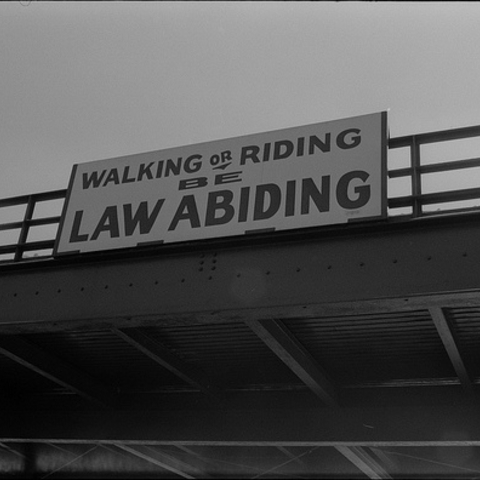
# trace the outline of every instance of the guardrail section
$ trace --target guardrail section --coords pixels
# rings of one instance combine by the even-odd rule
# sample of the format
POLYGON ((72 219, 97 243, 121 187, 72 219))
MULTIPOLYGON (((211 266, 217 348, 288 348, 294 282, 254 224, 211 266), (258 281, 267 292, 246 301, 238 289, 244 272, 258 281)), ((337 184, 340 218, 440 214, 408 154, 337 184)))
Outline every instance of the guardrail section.
MULTIPOLYGON (((393 138, 389 140, 388 171, 388 217, 401 215, 408 219, 429 215, 480 210, 480 157, 464 158, 472 152, 480 152, 480 126, 468 127, 393 138), (455 156, 463 159, 454 160, 455 156)), ((55 240, 67 191, 63 189, 54 191, 14 197, 0 200, 0 263, 7 263, 52 258, 55 240)))
POLYGON ((66 189, 8 198, 0 200, 0 257, 0 263, 18 262, 24 260, 46 259, 52 256, 55 239, 61 216, 61 212, 66 195, 66 189))
POLYGON ((389 140, 389 163, 394 155, 394 149, 408 149, 408 165, 401 168, 391 169, 389 165, 388 175, 389 179, 403 179, 410 180, 402 187, 410 189, 408 193, 392 198, 390 192, 388 202, 389 214, 398 211, 409 213, 412 217, 457 211, 464 211, 480 208, 480 157, 457 160, 453 158, 462 158, 472 152, 480 152, 480 126, 468 127, 394 138, 389 140))

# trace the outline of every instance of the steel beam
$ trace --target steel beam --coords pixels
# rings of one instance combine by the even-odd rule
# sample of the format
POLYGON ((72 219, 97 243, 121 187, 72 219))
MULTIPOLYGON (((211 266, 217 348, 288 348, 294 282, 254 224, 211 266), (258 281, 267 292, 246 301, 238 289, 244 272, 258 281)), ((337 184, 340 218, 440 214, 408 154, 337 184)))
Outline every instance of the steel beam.
POLYGON ((443 309, 438 307, 431 307, 429 311, 436 328, 454 368, 464 388, 468 391, 472 391, 472 383, 460 353, 454 334, 443 309))
POLYGON ((160 342, 153 339, 139 329, 111 329, 118 336, 161 366, 165 368, 186 382, 203 392, 211 398, 217 401, 222 401, 224 396, 223 393, 199 368, 189 365, 179 358, 160 342))
POLYGON ((291 453, 287 448, 281 446, 275 447, 280 451, 291 460, 291 461, 304 468, 305 466, 304 462, 297 456, 291 453))
POLYGON ((399 471, 399 467, 396 461, 392 460, 391 456, 388 455, 379 448, 372 447, 368 450, 370 450, 374 458, 377 457, 380 462, 380 464, 384 466, 386 471, 390 474, 395 476, 399 471))
POLYGON ((114 399, 114 394, 98 382, 79 370, 44 351, 33 344, 17 336, 4 336, 0 338, 0 353, 19 364, 52 381, 76 393, 84 398, 101 406, 105 406, 113 403, 114 399))
MULTIPOLYGON (((174 446, 179 450, 185 454, 186 453, 189 457, 193 457, 192 461, 193 460, 199 462, 199 466, 196 468, 200 468, 200 465, 204 467, 209 469, 213 467, 214 468, 218 468, 218 464, 215 458, 207 458, 201 454, 198 453, 191 448, 184 445, 178 445, 178 444, 174 446)), ((205 474, 200 475, 203 477, 205 474)))
POLYGON ((334 386, 320 367, 306 350, 286 328, 280 321, 270 320, 264 320, 260 321, 247 321, 245 322, 252 330, 323 402, 330 406, 338 406, 338 395, 334 386))
POLYGON ((392 479, 392 478, 384 468, 366 452, 365 448, 359 447, 335 446, 336 450, 340 453, 372 480, 392 479))
POLYGON ((454 404, 446 406, 363 407, 335 409, 323 408, 294 408, 276 409, 273 404, 269 408, 248 410, 225 409, 134 411, 60 412, 0 412, 1 435, 0 442, 67 442, 95 444, 217 446, 271 446, 276 447, 349 446, 381 447, 393 446, 480 446, 480 411, 477 400, 466 404, 454 404))
POLYGON ((363 311, 387 311, 397 309, 427 308, 431 306, 480 305, 480 280, 478 275, 480 223, 476 215, 439 220, 429 219, 371 227, 350 226, 336 231, 320 230, 283 242, 273 235, 271 244, 229 244, 211 242, 203 248, 182 251, 157 248, 137 256, 111 256, 107 254, 82 257, 82 261, 62 259, 17 266, 0 271, 0 332, 41 331, 63 328, 91 328, 101 323, 123 328, 157 324, 161 322, 182 323, 228 322, 246 318, 250 319, 312 317, 320 315, 353 314, 363 311))
POLYGON ((25 458, 25 454, 21 453, 15 449, 5 444, 0 442, 0 448, 1 448, 13 454, 14 455, 24 459, 25 458))
POLYGON ((198 471, 198 477, 185 472, 195 470, 193 467, 179 460, 172 456, 148 446, 116 444, 117 447, 129 453, 150 463, 160 467, 182 477, 187 479, 202 478, 207 478, 198 471))

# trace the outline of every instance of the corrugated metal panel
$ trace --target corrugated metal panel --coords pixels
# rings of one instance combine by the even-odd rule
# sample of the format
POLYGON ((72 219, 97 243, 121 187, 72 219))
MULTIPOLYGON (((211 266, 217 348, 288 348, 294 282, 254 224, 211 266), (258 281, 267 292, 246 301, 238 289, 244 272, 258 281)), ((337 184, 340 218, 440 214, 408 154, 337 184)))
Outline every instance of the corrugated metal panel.
POLYGON ((66 389, 47 379, 37 374, 25 367, 0 354, 0 376, 1 394, 6 396, 21 394, 26 396, 40 394, 53 391, 58 392, 65 392, 66 389))
POLYGON ((209 375, 227 388, 233 388, 247 384, 291 384, 298 385, 302 383, 265 345, 244 323, 234 323, 232 324, 223 324, 182 327, 163 327, 147 329, 149 335, 159 340, 185 361, 194 363, 201 368, 209 375))
MULTIPOLYGON (((443 383, 456 380, 456 376, 427 310, 421 311, 308 319, 291 319, 283 323, 335 381, 340 386, 383 384, 405 386, 405 381, 418 379, 422 381, 436 378, 443 383)), ((303 383, 283 364, 249 328, 242 323, 182 326, 160 326, 143 330, 149 335, 162 343, 185 362, 200 368, 218 384, 226 388, 248 388, 253 385, 299 386, 303 383)), ((118 387, 125 391, 158 391, 184 388, 186 383, 152 361, 108 330, 63 332, 26 335, 27 339, 53 355, 113 387, 118 387)), ((478 365, 480 336, 480 320, 474 321, 480 309, 461 309, 454 316, 459 332, 459 341, 468 363, 478 365)), ((41 378, 42 391, 58 386, 41 378)), ((21 368, 10 362, 10 370, 21 368)), ((29 377, 39 378, 24 369, 29 377)))
POLYGON ((83 332, 79 331, 25 335, 27 339, 53 355, 112 387, 117 387, 123 390, 149 390, 153 387, 167 385, 181 386, 186 385, 182 380, 151 360, 108 330, 100 331, 83 332))
POLYGON ((414 312, 392 313, 284 321, 287 327, 321 365, 342 385, 347 385, 415 378, 456 377, 453 369, 427 310, 414 312))
POLYGON ((446 313, 452 324, 454 331, 462 357, 468 371, 472 377, 480 378, 480 307, 473 307, 471 308, 462 308, 448 309, 446 313))

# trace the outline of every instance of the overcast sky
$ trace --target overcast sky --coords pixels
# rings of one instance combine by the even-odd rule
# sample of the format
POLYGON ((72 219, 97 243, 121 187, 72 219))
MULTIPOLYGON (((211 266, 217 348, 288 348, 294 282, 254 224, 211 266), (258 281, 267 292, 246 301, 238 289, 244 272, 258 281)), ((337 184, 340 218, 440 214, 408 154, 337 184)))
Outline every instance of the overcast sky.
POLYGON ((2 171, 0 198, 66 188, 73 164, 354 116, 388 109, 391 136, 480 124, 480 4, 455 2, 424 3, 322 2, 33 2, 0 2, 0 150, 2 171))

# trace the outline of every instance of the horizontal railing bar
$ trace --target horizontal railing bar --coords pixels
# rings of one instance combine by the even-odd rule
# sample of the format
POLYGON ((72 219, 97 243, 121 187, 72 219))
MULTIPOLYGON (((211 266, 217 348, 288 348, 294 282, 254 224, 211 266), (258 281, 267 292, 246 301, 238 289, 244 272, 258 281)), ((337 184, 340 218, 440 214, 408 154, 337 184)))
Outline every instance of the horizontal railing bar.
POLYGON ((470 189, 454 190, 443 192, 438 192, 414 196, 414 195, 405 196, 388 199, 388 208, 398 208, 410 206, 413 206, 415 199, 419 201, 421 205, 426 205, 439 203, 443 203, 476 199, 480 199, 480 188, 472 188, 470 189))
POLYGON ((440 211, 434 210, 436 211, 424 211, 421 216, 434 216, 440 214, 457 214, 470 213, 477 212, 479 211, 479 207, 461 207, 457 208, 453 208, 443 209, 440 211))
POLYGON ((0 231, 11 230, 18 229, 22 227, 24 223, 31 227, 38 226, 54 224, 59 224, 61 217, 59 216, 55 216, 53 217, 45 217, 37 219, 33 219, 24 221, 10 222, 11 223, 0 224, 0 231))
POLYGON ((416 198, 417 198, 418 200, 419 196, 416 197, 412 195, 408 195, 406 196, 396 197, 388 199, 388 206, 389 208, 393 208, 412 207, 416 198))
POLYGON ((454 129, 435 132, 431 132, 423 134, 415 135, 418 143, 422 144, 435 143, 445 141, 449 141, 467 138, 480 136, 480 126, 469 126, 471 127, 466 127, 454 129))
POLYGON ((455 129, 445 130, 434 132, 429 132, 421 134, 410 135, 399 137, 391 138, 388 143, 390 149, 412 146, 414 138, 418 145, 419 144, 437 143, 438 142, 455 140, 480 136, 480 126, 471 126, 469 127, 464 127, 455 129))
POLYGON ((0 207, 16 206, 17 205, 27 204, 30 198, 33 197, 34 202, 38 202, 59 199, 65 198, 67 190, 65 189, 47 192, 43 192, 34 194, 30 194, 13 197, 8 198, 0 200, 0 207))
POLYGON ((56 240, 43 240, 39 241, 29 242, 22 245, 19 245, 22 250, 25 251, 30 251, 44 249, 49 249, 54 247, 55 241, 56 240))
POLYGON ((1 245, 0 248, 0 254, 15 253, 17 249, 17 244, 10 244, 8 245, 1 245))
POLYGON ((388 178, 398 178, 411 176, 413 173, 413 168, 411 167, 406 167, 404 168, 391 170, 387 172, 388 178))
POLYGON ((411 146, 413 142, 413 135, 409 135, 407 136, 391 138, 388 141, 388 148, 391 149, 406 147, 411 146))
MULTIPOLYGON (((424 165, 420 166, 418 170, 421 174, 436 173, 464 169, 469 168, 480 167, 480 157, 468 159, 424 165)), ((412 166, 399 169, 391 170, 387 173, 389 178, 395 178, 404 177, 412 175, 413 171, 412 166)))
POLYGON ((62 189, 58 190, 43 192, 37 194, 33 194, 33 195, 35 202, 38 202, 47 201, 65 198, 67 193, 67 189, 62 189))
POLYGON ((17 250, 17 245, 16 243, 13 245, 0 245, 0 255, 2 255, 6 253, 15 253, 17 250))
POLYGON ((420 195, 420 201, 422 205, 425 205, 439 203, 444 203, 454 201, 459 201, 477 199, 477 197, 480 201, 480 188, 470 188, 472 189, 455 190, 443 192, 439 192, 427 194, 420 195))
POLYGON ((452 161, 441 163, 437 163, 428 165, 424 165, 420 167, 420 173, 426 173, 424 174, 432 173, 436 173, 450 171, 465 169, 471 168, 480 167, 480 157, 462 160, 452 161))
POLYGON ((0 246, 0 254, 10 253, 14 253, 18 249, 25 251, 30 251, 34 250, 43 249, 53 248, 56 240, 39 240, 41 241, 27 242, 21 245, 20 243, 5 245, 0 246))
POLYGON ((22 205, 27 204, 29 199, 31 195, 21 195, 23 196, 12 197, 0 200, 0 207, 4 207, 22 205))
POLYGON ((24 222, 22 221, 16 221, 18 222, 13 222, 2 224, 0 224, 0 231, 13 230, 18 229, 22 227, 24 222))
POLYGON ((25 221, 30 227, 37 226, 56 224, 60 222, 61 218, 61 216, 54 216, 52 217, 46 217, 35 219, 33 219, 25 221))

